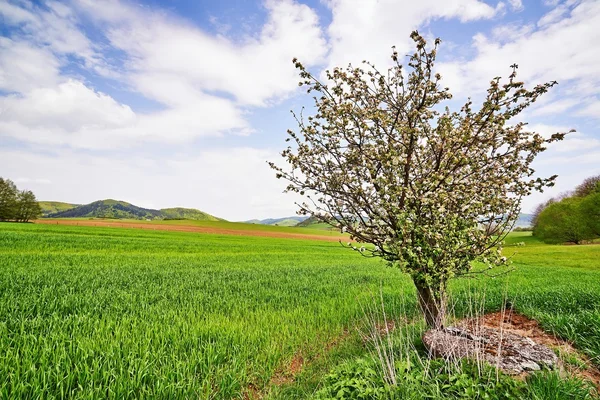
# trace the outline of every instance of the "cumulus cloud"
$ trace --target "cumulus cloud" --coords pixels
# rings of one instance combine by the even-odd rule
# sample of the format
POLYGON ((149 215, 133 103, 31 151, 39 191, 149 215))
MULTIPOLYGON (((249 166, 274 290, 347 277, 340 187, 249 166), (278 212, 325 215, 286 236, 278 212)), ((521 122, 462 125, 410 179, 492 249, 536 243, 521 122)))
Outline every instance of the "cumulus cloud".
POLYGON ((269 0, 264 3, 267 13, 267 20, 256 36, 248 36, 241 42, 232 41, 221 35, 213 36, 180 18, 162 13, 139 9, 131 5, 113 1, 108 7, 103 3, 82 0, 79 5, 104 26, 110 43, 127 54, 126 70, 133 87, 145 95, 165 104, 173 104, 174 98, 181 97, 189 101, 197 92, 224 92, 231 95, 242 105, 265 106, 271 101, 291 94, 295 89, 298 77, 291 63, 293 56, 302 59, 309 66, 322 62, 328 48, 316 12, 307 6, 290 0, 281 1, 269 0), (168 93, 154 89, 156 85, 169 87, 168 93))
POLYGON ((47 48, 57 55, 70 55, 84 62, 87 67, 101 71, 105 68, 103 58, 92 43, 79 27, 80 23, 77 16, 69 6, 57 1, 48 1, 39 5, 26 0, 16 3, 4 2, 0 3, 0 16, 7 27, 13 28, 13 34, 18 33, 21 37, 26 38, 29 43, 40 48, 47 48))
POLYGON ((68 80, 53 87, 41 87, 20 95, 11 95, 0 99, 0 135, 8 136, 32 143, 55 144, 94 149, 102 149, 115 148, 137 144, 141 140, 174 143, 185 142, 202 135, 221 133, 236 129, 242 132, 250 129, 240 112, 230 101, 206 95, 197 96, 192 104, 149 113, 136 113, 128 106, 118 102, 108 95, 93 90, 77 80, 68 80))
POLYGON ((597 86, 600 81, 600 77, 597 73, 597 67, 600 63, 600 31, 596 28, 600 23, 600 3, 595 1, 583 1, 568 8, 560 19, 554 19, 533 30, 528 29, 516 35, 506 42, 497 37, 489 37, 480 33, 473 37, 473 47, 477 55, 471 60, 462 59, 451 62, 442 63, 438 66, 448 86, 457 94, 470 94, 482 92, 492 77, 499 76, 506 76, 510 73, 509 66, 516 62, 519 66, 519 78, 531 84, 556 80, 563 84, 576 84, 584 82, 586 86, 597 86))
POLYGON ((0 89, 9 92, 25 92, 40 87, 44 87, 54 85, 59 81, 59 72, 60 64, 56 57, 51 52, 46 49, 37 47, 23 41, 10 39, 5 37, 0 37, 0 89))
POLYGON ((246 37, 239 43, 219 35, 210 35, 185 20, 155 9, 150 9, 119 1, 100 2, 81 0, 70 6, 53 1, 38 7, 28 2, 0 4, 0 15, 13 27, 12 38, 0 37, 0 89, 15 93, 0 98, 0 136, 9 136, 34 143, 57 144, 88 148, 110 148, 132 145, 141 139, 172 143, 184 142, 203 136, 229 133, 246 134, 253 132, 245 117, 248 107, 262 107, 287 97, 297 89, 297 74, 290 61, 295 56, 302 57, 310 66, 321 62, 327 48, 316 13, 307 6, 290 0, 265 2, 267 19, 256 35, 246 37), (84 60, 82 68, 117 80, 117 84, 161 104, 163 109, 145 113, 137 112, 130 107, 97 90, 88 82, 64 73, 67 53, 84 60), (95 21, 108 46, 93 45, 79 26, 79 14, 95 21), (122 52, 124 60, 119 66, 109 65, 104 61, 107 52, 122 52))
POLYGON ((512 10, 518 12, 518 11, 522 11, 524 8, 523 3, 522 5, 522 0, 508 0, 512 10))
POLYGON ((443 19, 456 18, 463 22, 492 18, 503 8, 500 2, 495 8, 482 1, 476 0, 449 0, 441 2, 434 0, 424 0, 412 2, 401 2, 393 0, 369 1, 358 2, 353 0, 327 0, 327 4, 330 8, 333 16, 333 20, 328 29, 331 46, 329 61, 330 66, 345 66, 349 63, 356 65, 365 59, 373 63, 379 68, 383 68, 390 63, 391 46, 395 46, 400 54, 409 52, 412 48, 409 36, 411 31, 420 27, 435 19, 443 19))

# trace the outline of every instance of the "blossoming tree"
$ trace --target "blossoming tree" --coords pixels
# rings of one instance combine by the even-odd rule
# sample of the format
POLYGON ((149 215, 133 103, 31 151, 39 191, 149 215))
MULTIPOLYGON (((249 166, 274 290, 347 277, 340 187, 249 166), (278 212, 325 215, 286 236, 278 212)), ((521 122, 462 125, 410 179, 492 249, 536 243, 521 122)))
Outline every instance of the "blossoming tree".
POLYGON ((300 74, 302 86, 314 95, 315 113, 308 117, 294 114, 299 126, 297 131, 288 130, 287 141, 292 143, 281 154, 288 164, 285 168, 270 162, 278 177, 288 181, 287 191, 302 194, 307 200, 299 205, 301 214, 310 215, 349 234, 352 241, 360 243, 348 245, 366 256, 380 257, 410 274, 417 289, 420 304, 428 325, 437 328, 443 325, 447 301, 447 283, 451 278, 472 272, 472 262, 479 259, 489 268, 506 263, 501 253, 501 243, 519 215, 522 197, 551 185, 556 177, 536 178, 530 164, 548 143, 562 139, 566 133, 558 133, 548 138, 529 131, 524 122, 517 122, 516 117, 557 82, 545 83, 528 90, 516 78, 516 64, 506 82, 494 77, 480 107, 475 107, 470 99, 457 112, 441 105, 451 98, 450 90, 440 86, 441 76, 433 71, 439 38, 431 48, 415 30, 411 35, 416 47, 405 69, 395 49, 392 54, 393 66, 383 74, 367 61, 364 68, 351 67, 326 71, 327 83, 323 83, 295 59, 294 63, 300 74))

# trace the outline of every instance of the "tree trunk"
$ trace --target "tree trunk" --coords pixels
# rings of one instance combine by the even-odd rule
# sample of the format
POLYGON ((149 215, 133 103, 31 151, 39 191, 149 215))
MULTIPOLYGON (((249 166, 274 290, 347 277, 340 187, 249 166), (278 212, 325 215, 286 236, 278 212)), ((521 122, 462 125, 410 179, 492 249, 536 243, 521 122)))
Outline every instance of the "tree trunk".
POLYGON ((427 326, 433 329, 439 329, 443 328, 444 321, 446 314, 447 299, 446 284, 442 283, 435 286, 431 286, 415 281, 415 285, 417 289, 417 293, 419 300, 420 307, 423 313, 427 326))

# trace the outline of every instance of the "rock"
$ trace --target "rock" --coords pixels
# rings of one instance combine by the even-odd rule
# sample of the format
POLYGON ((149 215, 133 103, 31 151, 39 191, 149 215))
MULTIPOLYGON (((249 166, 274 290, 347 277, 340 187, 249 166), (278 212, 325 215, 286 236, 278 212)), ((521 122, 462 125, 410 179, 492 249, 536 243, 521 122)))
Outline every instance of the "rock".
POLYGON ((449 359, 467 358, 485 360, 490 364, 499 368, 505 373, 514 375, 529 371, 535 371, 544 368, 554 368, 558 360, 556 354, 549 348, 543 345, 535 343, 532 339, 513 333, 493 328, 483 327, 469 327, 465 325, 427 331, 423 337, 423 342, 431 356, 449 359))

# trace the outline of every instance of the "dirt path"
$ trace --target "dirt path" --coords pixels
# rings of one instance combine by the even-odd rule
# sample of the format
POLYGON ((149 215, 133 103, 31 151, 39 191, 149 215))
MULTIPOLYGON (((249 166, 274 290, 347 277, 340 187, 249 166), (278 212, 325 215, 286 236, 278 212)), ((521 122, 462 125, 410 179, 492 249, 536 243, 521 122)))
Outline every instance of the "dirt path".
POLYGON ((161 224, 124 222, 116 221, 86 220, 50 219, 40 219, 33 221, 37 224, 65 225, 74 226, 88 226, 130 228, 149 230, 159 230, 168 231, 189 232, 209 234, 219 234, 228 235, 285 238, 310 240, 335 241, 343 240, 347 241, 347 237, 336 235, 323 235, 296 233, 270 231, 234 229, 188 225, 169 225, 161 224))

